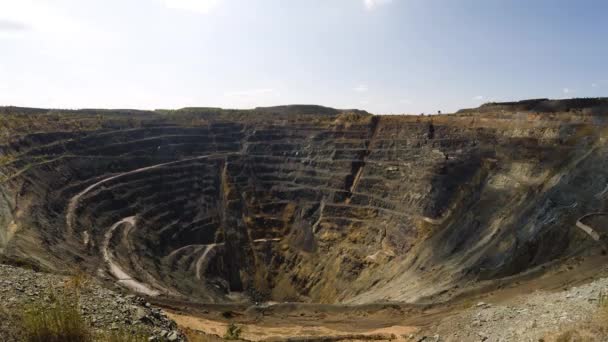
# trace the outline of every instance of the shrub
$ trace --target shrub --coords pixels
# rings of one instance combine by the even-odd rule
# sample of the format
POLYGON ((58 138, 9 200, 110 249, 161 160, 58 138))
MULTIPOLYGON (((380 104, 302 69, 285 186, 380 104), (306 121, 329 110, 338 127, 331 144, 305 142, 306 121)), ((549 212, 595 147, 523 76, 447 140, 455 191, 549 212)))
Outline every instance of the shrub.
POLYGON ((23 333, 26 341, 33 342, 86 342, 93 341, 93 336, 87 324, 79 311, 78 304, 78 300, 66 296, 66 295, 59 296, 50 295, 50 303, 41 301, 30 304, 26 307, 23 313, 22 324, 23 333))
POLYGON ((239 339, 242 332, 242 328, 233 323, 230 323, 224 335, 224 339, 229 340, 235 340, 239 339))
POLYGON ((600 292, 598 296, 598 305, 602 308, 606 308, 608 305, 608 295, 604 290, 600 290, 600 292))
POLYGON ((79 298, 82 291, 88 288, 91 281, 89 275, 81 271, 76 271, 71 277, 66 280, 65 285, 67 291, 72 291, 76 294, 76 298, 79 298))
MULTIPOLYGON (((138 330, 118 330, 107 332, 94 333, 80 312, 78 304, 78 294, 67 292, 58 296, 50 292, 48 301, 41 300, 27 305, 23 310, 21 327, 24 340, 28 342, 92 342, 96 341, 103 342, 148 342, 148 336, 138 330)), ((70 285, 75 289, 85 287, 88 281, 85 277, 76 276, 70 279, 70 285)))

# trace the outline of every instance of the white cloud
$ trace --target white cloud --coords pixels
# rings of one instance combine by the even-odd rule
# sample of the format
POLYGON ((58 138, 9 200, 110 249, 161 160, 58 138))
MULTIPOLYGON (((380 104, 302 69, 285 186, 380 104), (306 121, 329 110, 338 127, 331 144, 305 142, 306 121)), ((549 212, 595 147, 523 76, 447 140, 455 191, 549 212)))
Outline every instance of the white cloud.
POLYGON ((392 2, 392 0, 364 0, 364 4, 366 9, 368 10, 372 10, 382 5, 392 2))
POLYGON ((31 30, 42 34, 61 35, 78 32, 79 28, 70 18, 57 11, 55 7, 51 6, 48 2, 32 0, 0 0, 0 32, 7 33, 17 33, 21 34, 31 30))
POLYGON ((563 90, 562 90, 564 94, 567 94, 571 92, 572 91, 568 88, 563 88, 563 90))
POLYGON ((412 100, 410 99, 403 99, 399 101, 401 104, 405 104, 408 105, 412 104, 412 100))
POLYGON ((361 100, 359 103, 362 105, 367 105, 371 102, 368 100, 361 100))
POLYGON ((591 84, 591 87, 596 88, 603 88, 607 86, 608 84, 608 79, 600 79, 598 80, 597 80, 591 84))
POLYGON ((21 31, 29 29, 29 27, 23 23, 21 22, 8 20, 4 19, 0 19, 0 31, 21 31))
POLYGON ((5 38, 18 38, 22 36, 29 30, 28 26, 21 22, 6 20, 0 18, 0 39, 5 38))
POLYGON ((482 101, 484 98, 484 96, 480 95, 478 95, 472 98, 472 99, 476 101, 482 101))
POLYGON ((204 14, 208 13, 219 6, 222 0, 162 0, 165 6, 169 8, 174 9, 190 11, 199 13, 204 14))
POLYGON ((365 85, 363 84, 358 85, 357 87, 353 88, 354 91, 359 92, 366 92, 368 91, 368 87, 365 85))

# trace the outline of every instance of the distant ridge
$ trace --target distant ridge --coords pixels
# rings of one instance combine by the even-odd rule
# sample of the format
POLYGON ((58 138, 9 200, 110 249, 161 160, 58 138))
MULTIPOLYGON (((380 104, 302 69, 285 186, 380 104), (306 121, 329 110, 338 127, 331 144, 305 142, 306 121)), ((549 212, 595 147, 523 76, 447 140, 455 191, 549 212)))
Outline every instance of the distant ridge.
POLYGON ((486 103, 476 108, 462 109, 456 112, 458 113, 491 112, 504 110, 505 111, 550 112, 566 112, 585 109, 592 110, 597 109, 608 110, 608 97, 598 97, 596 98, 583 98, 561 99, 553 99, 543 98, 509 102, 494 102, 486 103))
POLYGON ((354 112, 360 114, 370 114, 366 111, 357 109, 338 109, 317 105, 307 105, 298 104, 294 105, 286 105, 266 107, 257 107, 253 110, 275 114, 288 114, 292 115, 296 114, 315 114, 336 115, 345 112, 354 112))

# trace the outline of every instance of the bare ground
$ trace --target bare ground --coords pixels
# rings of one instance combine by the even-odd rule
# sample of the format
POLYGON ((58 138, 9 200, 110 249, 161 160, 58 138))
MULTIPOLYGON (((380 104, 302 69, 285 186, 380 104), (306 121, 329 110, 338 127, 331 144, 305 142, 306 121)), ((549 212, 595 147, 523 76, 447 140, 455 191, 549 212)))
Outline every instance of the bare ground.
POLYGON ((242 328, 241 339, 249 341, 313 340, 326 341, 348 340, 441 341, 605 341, 608 336, 605 301, 603 297, 608 290, 608 256, 594 256, 574 259, 538 270, 541 274, 526 274, 508 280, 510 285, 499 282, 484 283, 476 290, 460 294, 450 301, 440 304, 415 304, 324 305, 318 304, 286 303, 261 304, 252 306, 232 304, 199 304, 160 299, 154 299, 184 331, 189 331, 190 335, 205 340, 223 337, 230 323, 242 328))

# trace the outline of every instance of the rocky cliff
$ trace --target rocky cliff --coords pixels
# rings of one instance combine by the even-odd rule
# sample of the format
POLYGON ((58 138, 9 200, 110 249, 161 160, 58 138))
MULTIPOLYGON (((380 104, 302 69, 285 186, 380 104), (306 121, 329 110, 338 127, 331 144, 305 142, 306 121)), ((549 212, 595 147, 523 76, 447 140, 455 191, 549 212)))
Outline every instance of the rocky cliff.
MULTIPOLYGON (((605 116, 608 112, 606 99, 553 101, 543 99, 510 103, 499 103, 441 116, 385 116, 311 106, 287 106, 238 111, 204 108, 151 112, 94 110, 56 111, 6 107, 1 110, 0 250, 7 259, 62 272, 78 269, 144 294, 191 298, 208 302, 228 302, 242 299, 334 303, 443 300, 482 281, 501 279, 533 270, 546 263, 585 253, 601 253, 602 245, 576 226, 577 219, 589 213, 606 211, 608 151, 605 116)), ((592 224, 601 234, 602 217, 592 224)))

